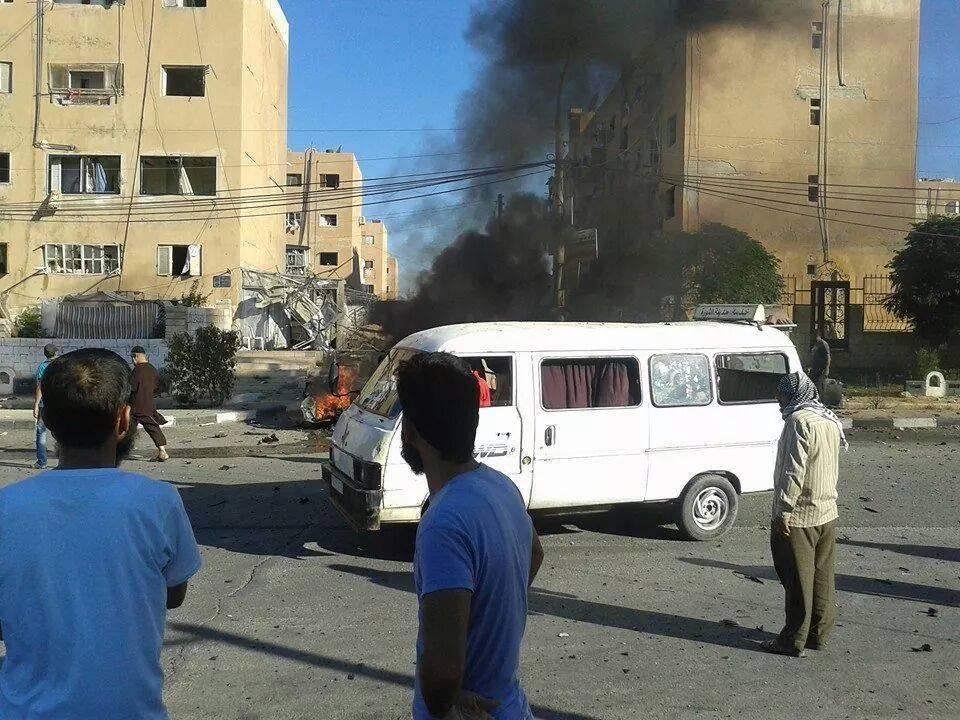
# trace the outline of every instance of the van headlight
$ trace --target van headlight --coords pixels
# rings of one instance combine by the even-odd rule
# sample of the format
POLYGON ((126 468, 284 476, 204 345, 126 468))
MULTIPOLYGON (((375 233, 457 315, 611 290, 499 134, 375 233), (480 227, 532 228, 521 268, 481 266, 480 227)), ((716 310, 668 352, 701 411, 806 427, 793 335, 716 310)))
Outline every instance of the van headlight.
POLYGON ((363 489, 372 490, 377 490, 381 489, 382 485, 381 466, 377 463, 362 461, 356 458, 354 461, 354 480, 361 485, 363 489))

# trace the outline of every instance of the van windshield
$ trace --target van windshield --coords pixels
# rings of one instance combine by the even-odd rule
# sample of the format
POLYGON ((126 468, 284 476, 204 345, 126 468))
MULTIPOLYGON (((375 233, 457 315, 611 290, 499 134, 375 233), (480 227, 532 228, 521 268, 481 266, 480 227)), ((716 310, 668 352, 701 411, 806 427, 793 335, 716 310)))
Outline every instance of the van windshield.
POLYGON ((387 418, 395 418, 401 413, 396 388, 395 374, 398 364, 414 356, 418 351, 407 348, 399 348, 392 351, 380 364, 363 387, 356 404, 365 410, 387 418))

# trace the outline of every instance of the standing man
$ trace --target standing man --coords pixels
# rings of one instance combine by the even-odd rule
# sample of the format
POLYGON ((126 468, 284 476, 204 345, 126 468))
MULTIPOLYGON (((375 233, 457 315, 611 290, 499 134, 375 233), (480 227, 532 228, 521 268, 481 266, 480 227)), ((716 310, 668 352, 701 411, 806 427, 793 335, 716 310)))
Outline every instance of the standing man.
POLYGON ((160 658, 167 609, 179 607, 184 602, 188 580, 200 569, 201 557, 179 493, 173 486, 117 469, 132 447, 135 431, 130 414, 131 371, 123 358, 111 351, 90 348, 67 353, 50 364, 42 379, 43 400, 42 419, 59 444, 60 466, 0 490, 0 619, 7 654, 0 670, 0 716, 6 720, 167 719, 162 699, 163 674, 160 658))
POLYGON ((130 349, 134 366, 132 378, 133 392, 131 409, 134 426, 138 424, 142 426, 157 448, 157 454, 152 460, 156 462, 163 462, 170 458, 166 450, 167 441, 160 427, 167 420, 156 410, 155 395, 160 380, 158 372, 148 360, 145 349, 138 345, 130 349))
POLYGON ((786 622, 777 639, 765 641, 761 646, 764 651, 802 658, 805 648, 822 650, 828 641, 835 622, 835 590, 834 573, 838 510, 837 505, 837 488, 840 446, 848 447, 840 420, 818 400, 817 390, 810 378, 801 372, 785 375, 778 386, 778 397, 785 424, 779 443, 776 468, 771 528, 771 547, 775 568, 785 591, 786 622))
POLYGON ((58 355, 58 349, 53 343, 49 343, 44 346, 43 352, 46 359, 39 364, 36 375, 35 401, 33 415, 36 421, 36 436, 35 440, 37 460, 34 467, 41 470, 47 467, 48 459, 46 443, 47 430, 41 415, 43 404, 41 385, 41 380, 49 364, 58 355))
POLYGON ((810 352, 810 358, 809 377, 817 388, 822 397, 827 378, 829 378, 831 366, 831 349, 829 343, 824 339, 820 330, 816 330, 815 341, 810 352))
POLYGON ((493 718, 500 720, 527 720, 533 717, 518 678, 519 655, 527 614, 527 591, 542 563, 543 551, 518 488, 507 477, 475 461, 473 454, 479 415, 479 389, 468 363, 447 353, 420 354, 401 364, 397 372, 397 391, 403 411, 402 431, 403 457, 415 473, 426 475, 430 495, 428 508, 417 531, 414 571, 419 604, 419 626, 413 715, 415 720, 493 718))

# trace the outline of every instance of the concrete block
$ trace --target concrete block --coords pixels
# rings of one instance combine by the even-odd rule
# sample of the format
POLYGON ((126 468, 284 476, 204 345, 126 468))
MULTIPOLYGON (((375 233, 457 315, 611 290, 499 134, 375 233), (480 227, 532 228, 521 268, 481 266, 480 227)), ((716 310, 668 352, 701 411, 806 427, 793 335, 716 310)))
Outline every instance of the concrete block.
POLYGON ((893 418, 893 425, 895 429, 924 429, 937 428, 937 418, 893 418))

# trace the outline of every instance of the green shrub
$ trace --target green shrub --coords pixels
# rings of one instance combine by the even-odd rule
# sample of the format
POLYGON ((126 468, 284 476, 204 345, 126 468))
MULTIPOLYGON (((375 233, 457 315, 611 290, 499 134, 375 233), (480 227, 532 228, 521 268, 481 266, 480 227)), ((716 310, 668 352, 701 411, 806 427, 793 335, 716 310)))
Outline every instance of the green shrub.
POLYGON ((922 348, 916 352, 914 360, 914 374, 917 379, 925 379, 928 373, 940 370, 941 358, 939 350, 927 348, 922 348))
POLYGON ((14 322, 17 336, 25 338, 38 338, 43 337, 43 333, 41 325, 41 313, 39 307, 29 307, 22 310, 14 322))
POLYGON ((189 307, 204 307, 210 296, 210 292, 205 295, 200 291, 200 279, 196 279, 191 285, 189 292, 184 295, 178 300, 173 300, 174 304, 189 307))
POLYGON ((203 398, 215 406, 221 404, 231 392, 235 380, 234 371, 237 352, 241 344, 238 333, 231 331, 222 331, 212 326, 197 329, 196 334, 180 333, 172 338, 166 362, 165 373, 170 379, 171 391, 180 403, 189 406, 197 406, 203 398))

